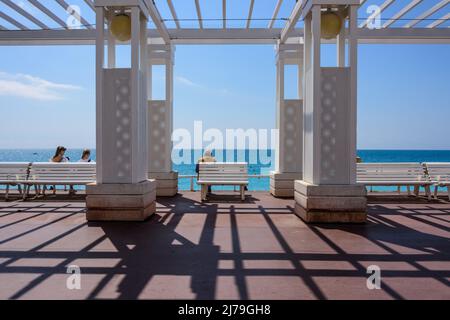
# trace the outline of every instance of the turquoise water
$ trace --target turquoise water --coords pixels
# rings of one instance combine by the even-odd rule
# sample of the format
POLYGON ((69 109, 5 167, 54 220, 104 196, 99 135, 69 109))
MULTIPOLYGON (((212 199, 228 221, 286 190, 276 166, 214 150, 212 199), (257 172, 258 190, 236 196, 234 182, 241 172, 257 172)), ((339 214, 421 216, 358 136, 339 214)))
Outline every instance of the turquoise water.
MULTIPOLYGON (((362 158, 364 162, 422 162, 426 161, 433 162, 450 162, 450 150, 358 150, 358 155, 362 158)), ((273 150, 264 150, 260 151, 254 150, 228 150, 230 151, 216 152, 215 156, 220 161, 244 161, 249 162, 249 175, 268 175, 273 168, 273 150)), ((0 149, 0 162, 21 161, 35 162, 40 161, 48 161, 53 155, 54 149, 0 149)), ((185 164, 173 164, 174 171, 178 171, 180 175, 195 175, 195 161, 201 154, 201 150, 191 150, 190 154, 185 154, 183 158, 191 163, 185 164)), ((260 190, 264 191, 269 190, 269 177, 257 179, 255 178, 250 179, 249 186, 249 190, 260 190)), ((65 154, 70 158, 70 161, 78 161, 82 153, 82 149, 68 149, 65 154)), ((190 188, 190 179, 179 179, 179 190, 187 190, 190 188)), ((95 150, 92 150, 92 159, 95 160, 95 150)), ((182 157, 183 153, 177 153, 178 157, 182 157)), ((378 188, 383 190, 387 190, 390 188, 378 188)), ((194 183, 195 190, 199 188, 194 183)))

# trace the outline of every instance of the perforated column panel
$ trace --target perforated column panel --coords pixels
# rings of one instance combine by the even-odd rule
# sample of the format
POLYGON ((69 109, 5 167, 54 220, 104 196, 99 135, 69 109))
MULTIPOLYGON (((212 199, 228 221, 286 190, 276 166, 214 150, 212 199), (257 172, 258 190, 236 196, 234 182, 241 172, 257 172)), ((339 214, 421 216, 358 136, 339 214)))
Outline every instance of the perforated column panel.
POLYGON ((104 71, 104 99, 102 119, 103 147, 103 161, 102 166, 104 183, 132 183, 132 141, 132 112, 131 101, 130 78, 130 69, 108 69, 104 71))
POLYGON ((280 130, 280 172, 287 173, 302 172, 302 155, 303 137, 302 133, 303 129, 303 125, 302 100, 295 99, 297 100, 283 100, 281 104, 280 130))
POLYGON ((322 68, 321 79, 321 88, 320 141, 321 165, 320 163, 321 182, 325 184, 349 184, 349 161, 355 161, 355 159, 349 159, 349 121, 350 117, 349 112, 349 68, 322 68))
POLYGON ((149 172, 171 172, 171 156, 170 158, 172 144, 171 141, 172 122, 171 117, 171 111, 168 102, 161 100, 153 100, 148 102, 149 109, 148 116, 148 122, 149 126, 148 139, 149 164, 148 168, 149 172))

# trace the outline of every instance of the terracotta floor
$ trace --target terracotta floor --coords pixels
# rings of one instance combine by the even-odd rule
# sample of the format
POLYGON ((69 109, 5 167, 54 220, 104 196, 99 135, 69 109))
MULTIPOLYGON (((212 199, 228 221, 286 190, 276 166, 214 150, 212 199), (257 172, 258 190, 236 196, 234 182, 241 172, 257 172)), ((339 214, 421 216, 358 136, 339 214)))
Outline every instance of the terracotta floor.
POLYGON ((72 200, 53 198, 23 202, 0 202, 0 299, 105 299, 109 298, 194 299, 450 299, 450 202, 442 200, 429 203, 424 200, 400 198, 370 198, 369 217, 366 225, 307 225, 293 214, 293 200, 276 199, 264 192, 252 192, 242 204, 236 197, 223 195, 208 203, 199 203, 199 193, 186 192, 174 198, 158 199, 157 214, 145 223, 89 223, 85 220, 82 196, 72 200), (68 290, 66 286, 68 265, 78 265, 81 269, 81 290, 68 290), (381 269, 381 290, 368 290, 366 284, 368 265, 378 265, 381 269))

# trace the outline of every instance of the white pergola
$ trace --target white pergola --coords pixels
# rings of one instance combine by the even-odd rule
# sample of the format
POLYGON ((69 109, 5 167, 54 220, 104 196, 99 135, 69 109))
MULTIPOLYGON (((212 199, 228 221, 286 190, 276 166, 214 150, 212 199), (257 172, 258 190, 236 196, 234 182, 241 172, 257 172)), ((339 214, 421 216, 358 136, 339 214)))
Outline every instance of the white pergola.
POLYGON ((177 193, 178 175, 172 171, 171 154, 171 136, 172 130, 174 45, 193 44, 275 44, 277 74, 276 125, 279 130, 279 137, 275 168, 270 178, 270 191, 274 196, 295 197, 297 214, 308 222, 363 222, 366 217, 365 187, 356 184, 357 46, 362 43, 377 43, 450 44, 450 0, 425 1, 421 0, 249 0, 244 12, 237 18, 231 15, 236 1, 216 0, 214 11, 209 7, 212 1, 184 0, 180 11, 180 0, 83 0, 26 1, 0 0, 0 45, 65 45, 96 44, 97 184, 87 187, 87 220, 143 220, 154 211, 155 195, 171 196, 177 193), (126 44, 131 46, 131 68, 116 68, 116 41, 108 31, 111 18, 115 12, 125 8, 131 17, 131 40, 126 44), (321 20, 325 9, 334 10, 345 22, 335 40, 323 40, 321 34, 321 20), (293 64, 298 66, 298 99, 284 99, 284 65, 293 64), (151 99, 152 65, 164 65, 166 71, 165 100, 151 99), (336 43, 336 67, 322 67, 320 61, 322 43, 336 43), (255 10, 264 3, 265 17, 255 10))
MULTIPOLYGON (((225 44, 229 43, 256 44, 275 44, 296 43, 303 41, 303 23, 299 20, 305 0, 297 2, 293 0, 250 0, 244 18, 235 19, 229 15, 227 10, 235 1, 215 0, 221 3, 221 12, 207 12, 201 7, 207 2, 200 0, 186 0, 182 3, 191 2, 195 10, 195 16, 185 16, 177 11, 176 5, 181 2, 173 0, 152 0, 148 9, 151 20, 148 25, 148 35, 151 43, 160 44, 225 44), (262 2, 265 8, 270 8, 270 13, 263 17, 254 17, 254 7, 262 2), (279 10, 282 6, 287 15, 282 17, 279 10), (182 22, 190 22, 189 28, 183 27, 182 22), (215 26, 206 27, 207 20, 215 26), (241 26, 230 26, 231 22, 241 26), (165 16, 161 13, 165 7, 165 16)), ((94 0, 22 0, 0 0, 0 45, 8 45, 95 44, 95 17, 94 0), (67 15, 66 11, 70 4, 81 8, 81 14, 73 16, 80 22, 80 29, 69 29, 66 23, 67 15)), ((450 11, 450 0, 428 0, 362 0, 358 11, 359 21, 357 33, 359 43, 449 43, 450 11), (371 5, 379 5, 382 17, 397 2, 406 4, 381 20, 381 29, 368 29, 368 22, 371 17, 364 11, 371 5)))

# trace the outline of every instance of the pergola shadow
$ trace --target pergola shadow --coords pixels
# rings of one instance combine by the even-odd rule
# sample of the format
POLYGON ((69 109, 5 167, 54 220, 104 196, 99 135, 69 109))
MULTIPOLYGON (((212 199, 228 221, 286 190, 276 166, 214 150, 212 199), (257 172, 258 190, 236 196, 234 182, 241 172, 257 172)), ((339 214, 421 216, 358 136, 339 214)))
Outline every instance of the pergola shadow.
MULTIPOLYGON (((267 200, 271 196, 258 193, 253 197, 256 202, 205 203, 198 201, 198 192, 169 198, 158 198, 157 213, 145 223, 87 222, 79 216, 85 211, 79 204, 65 205, 29 203, 18 203, 2 208, 0 215, 1 230, 9 231, 10 235, 0 240, 0 276, 6 276, 10 282, 16 281, 15 276, 36 275, 17 291, 1 290, 2 297, 16 299, 34 297, 44 298, 53 293, 39 288, 61 288, 54 280, 55 275, 60 275, 64 283, 68 264, 80 264, 83 277, 99 276, 82 298, 95 299, 111 298, 126 299, 149 298, 155 299, 164 298, 212 299, 230 297, 241 299, 288 297, 292 299, 359 298, 375 297, 402 299, 407 298, 413 293, 390 283, 396 279, 426 279, 436 281, 448 288, 450 272, 448 268, 434 269, 429 264, 450 264, 450 242, 441 232, 449 232, 448 223, 449 207, 435 208, 432 203, 428 207, 421 205, 403 205, 393 208, 389 205, 369 204, 368 223, 361 225, 306 225, 293 215, 292 201, 288 200, 267 200), (383 295, 357 289, 337 295, 333 282, 345 286, 345 281, 355 281, 365 288, 366 266, 374 262, 395 264, 395 268, 383 270, 383 295), (14 247, 14 241, 41 233, 48 234, 56 225, 65 227, 29 248, 14 247), (95 232, 95 236, 87 237, 78 244, 62 245, 61 241, 75 238, 79 232, 86 233, 95 232), (364 248, 348 249, 348 240, 353 238, 362 243, 367 242, 364 248), (261 283, 271 287, 277 293, 261 292, 261 283), (289 283, 291 287, 286 287, 287 293, 282 291, 282 283, 289 283), (106 241, 112 245, 107 249, 100 248, 106 241), (51 259, 59 259, 57 264, 46 264, 51 259), (51 221, 40 221, 44 215, 51 221), (296 279, 302 283, 301 287, 296 286, 296 279), (224 286, 224 278, 231 283, 224 286), (3 221, 15 217, 14 221, 3 221), (378 250, 368 250, 372 246, 378 250), (26 217, 17 216, 26 213, 26 217), (42 263, 30 263, 38 260, 42 263)), ((445 297, 448 292, 442 291, 440 296, 445 297)))

